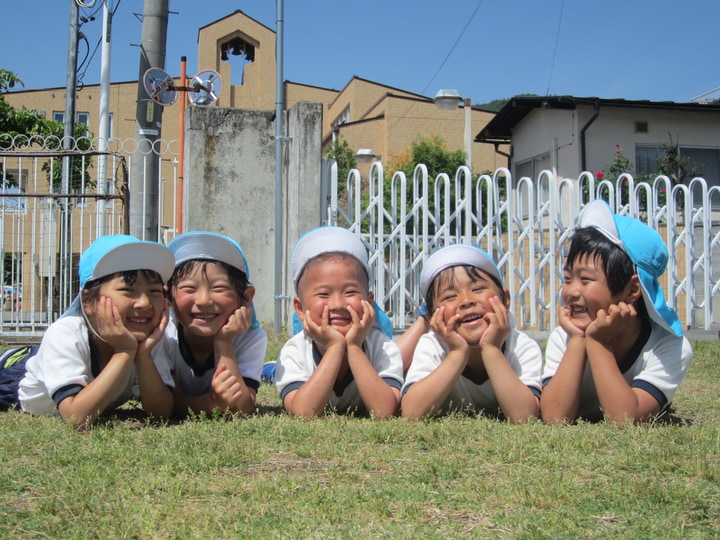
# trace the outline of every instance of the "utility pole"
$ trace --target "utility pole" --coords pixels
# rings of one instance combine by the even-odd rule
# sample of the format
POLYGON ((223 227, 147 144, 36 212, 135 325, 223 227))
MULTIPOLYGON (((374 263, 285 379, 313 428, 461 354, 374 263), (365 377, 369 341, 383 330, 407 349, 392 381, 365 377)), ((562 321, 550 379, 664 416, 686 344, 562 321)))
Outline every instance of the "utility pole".
MULTIPOLYGON (((99 127, 98 150, 102 152, 106 152, 110 135, 109 114, 110 76, 111 44, 111 37, 112 15, 113 11, 112 0, 104 0, 102 42, 100 99, 99 112, 99 127)), ((107 155, 98 155, 98 161, 97 192, 102 195, 106 194, 107 168, 107 155)), ((106 203, 105 199, 98 199, 98 236, 106 234, 106 203)))
POLYGON ((159 156, 154 151, 154 143, 161 138, 162 107, 154 103, 144 90, 143 77, 146 71, 152 67, 164 68, 165 62, 169 0, 145 0, 142 22, 142 34, 136 110, 136 141, 138 151, 133 160, 130 176, 130 233, 141 239, 159 241, 159 203, 160 163, 159 156))
MULTIPOLYGON (((76 0, 70 0, 70 14, 65 99, 64 127, 62 144, 63 150, 72 150, 75 142, 74 136, 75 126, 77 63, 79 20, 79 10, 76 0)), ((60 260, 64 262, 59 279, 60 299, 72 298, 71 292, 72 282, 72 233, 70 225, 71 210, 69 197, 65 197, 60 201, 61 209, 60 240, 60 260)), ((61 188, 63 194, 69 194, 71 190, 72 168, 72 157, 63 157, 62 163, 61 188)), ((61 304, 60 311, 62 312, 69 306, 61 304)))

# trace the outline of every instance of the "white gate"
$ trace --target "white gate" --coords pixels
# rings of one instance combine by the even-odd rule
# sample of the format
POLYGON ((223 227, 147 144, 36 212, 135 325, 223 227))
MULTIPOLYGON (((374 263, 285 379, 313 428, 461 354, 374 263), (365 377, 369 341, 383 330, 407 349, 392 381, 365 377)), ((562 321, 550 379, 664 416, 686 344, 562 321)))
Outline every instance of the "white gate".
POLYGON ((162 242, 174 237, 176 226, 176 155, 164 140, 143 153, 133 140, 122 141, 110 139, 107 152, 96 151, 96 140, 80 139, 72 141, 71 150, 61 150, 63 141, 49 137, 0 134, 0 277, 2 284, 0 295, 0 339, 23 341, 40 337, 44 331, 69 305, 78 291, 77 272, 80 254, 101 234, 128 233, 128 199, 143 195, 128 193, 128 164, 137 159, 144 160, 152 153, 161 159, 160 176, 160 207, 155 209, 160 217, 158 236, 162 242), (65 160, 71 172, 69 177, 61 173, 65 160))
POLYGON ((417 316, 421 302, 420 273, 427 257, 438 248, 451 243, 470 243, 486 249, 494 258, 505 276, 519 328, 547 331, 555 326, 566 251, 580 211, 593 198, 604 198, 617 213, 638 218, 660 232, 670 253, 668 269, 661 279, 670 305, 675 308, 686 328, 708 328, 719 321, 720 279, 720 187, 708 188, 704 179, 695 177, 688 185, 673 186, 667 177, 659 176, 653 185, 636 181, 629 175, 623 175, 615 182, 597 181, 591 173, 583 172, 578 179, 559 179, 550 171, 543 171, 536 180, 525 177, 515 181, 507 168, 498 169, 492 177, 485 174, 474 180, 467 167, 459 167, 453 179, 444 173, 431 180, 424 165, 417 166, 410 180, 401 170, 386 177, 381 162, 374 162, 367 179, 362 179, 358 170, 351 171, 343 189, 339 189, 336 166, 331 167, 331 199, 328 209, 328 223, 347 227, 362 238, 369 250, 371 266, 371 287, 379 304, 388 312, 395 328, 403 328, 417 316))

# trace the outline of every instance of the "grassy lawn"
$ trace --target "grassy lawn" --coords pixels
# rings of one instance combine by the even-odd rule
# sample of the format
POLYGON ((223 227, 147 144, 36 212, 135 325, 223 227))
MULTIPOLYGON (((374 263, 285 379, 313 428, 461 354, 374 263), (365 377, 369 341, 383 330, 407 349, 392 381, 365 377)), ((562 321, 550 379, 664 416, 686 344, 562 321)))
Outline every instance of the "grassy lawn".
POLYGON ((720 342, 695 342, 695 361, 677 395, 671 421, 649 426, 620 428, 603 423, 554 428, 537 422, 518 426, 487 419, 456 416, 417 422, 330 417, 309 421, 292 418, 283 413, 273 386, 261 386, 257 414, 248 419, 202 418, 160 426, 148 425, 132 407, 100 423, 89 434, 77 434, 59 420, 12 412, 0 414, 0 538, 391 538, 707 538, 720 536, 720 369, 720 342))

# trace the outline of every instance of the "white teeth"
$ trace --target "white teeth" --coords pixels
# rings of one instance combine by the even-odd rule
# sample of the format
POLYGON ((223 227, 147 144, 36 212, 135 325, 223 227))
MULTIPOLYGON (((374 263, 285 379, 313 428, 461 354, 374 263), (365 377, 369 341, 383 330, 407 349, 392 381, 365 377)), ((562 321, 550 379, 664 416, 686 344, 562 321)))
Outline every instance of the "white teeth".
POLYGON ((477 315, 470 315, 461 319, 462 324, 463 323, 470 322, 483 318, 481 316, 477 315))

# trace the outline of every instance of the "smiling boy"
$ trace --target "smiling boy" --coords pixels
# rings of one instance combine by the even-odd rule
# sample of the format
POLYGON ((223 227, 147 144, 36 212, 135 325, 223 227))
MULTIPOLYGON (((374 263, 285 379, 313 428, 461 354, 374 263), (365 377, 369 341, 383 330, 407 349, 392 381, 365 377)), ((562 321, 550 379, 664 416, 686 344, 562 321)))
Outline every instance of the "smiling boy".
POLYGON ((349 231, 338 227, 322 227, 311 231, 299 239, 294 248, 291 262, 296 295, 293 302, 295 310, 303 325, 303 330, 288 341, 280 352, 276 369, 276 386, 286 409, 295 416, 316 417, 328 410, 346 413, 365 412, 380 418, 395 415, 398 408, 403 369, 400 349, 380 330, 374 327, 373 295, 369 290, 369 269, 367 252, 360 239, 349 231))
POLYGON ((401 406, 403 416, 418 419, 434 414, 458 410, 501 416, 512 422, 521 422, 538 416, 541 381, 542 354, 539 345, 528 336, 515 328, 510 310, 510 293, 504 286, 500 271, 488 253, 473 245, 456 244, 441 248, 429 257, 421 275, 421 287, 427 303, 431 330, 419 339, 403 389, 401 406))
POLYGON ((692 360, 692 349, 682 330, 677 314, 666 304, 658 279, 666 269, 668 254, 660 235, 648 226, 630 217, 614 215, 605 201, 597 200, 587 205, 581 217, 578 229, 573 236, 567 258, 562 291, 563 306, 559 310, 559 325, 550 336, 547 344, 540 412, 544 421, 554 423, 571 422, 578 418, 594 420, 604 417, 616 422, 638 422, 647 421, 667 409, 692 360))

